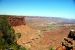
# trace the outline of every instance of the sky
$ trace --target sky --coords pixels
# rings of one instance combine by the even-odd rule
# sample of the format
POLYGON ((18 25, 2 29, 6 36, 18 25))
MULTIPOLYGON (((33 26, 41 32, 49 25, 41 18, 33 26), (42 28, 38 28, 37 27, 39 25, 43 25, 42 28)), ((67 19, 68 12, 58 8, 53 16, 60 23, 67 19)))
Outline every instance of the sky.
POLYGON ((30 16, 38 16, 51 17, 55 17, 68 18, 75 19, 75 0, 0 0, 0 15, 17 15, 30 16))

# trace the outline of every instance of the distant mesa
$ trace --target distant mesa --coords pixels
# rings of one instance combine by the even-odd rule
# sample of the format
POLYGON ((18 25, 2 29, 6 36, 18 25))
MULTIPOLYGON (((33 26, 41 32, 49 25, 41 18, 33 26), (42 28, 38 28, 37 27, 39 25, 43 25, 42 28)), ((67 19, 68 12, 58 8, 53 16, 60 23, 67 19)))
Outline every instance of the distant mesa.
MULTIPOLYGON (((17 16, 5 15, 8 16, 8 20, 10 25, 13 26, 25 25, 26 24, 25 19, 25 17, 23 16, 17 16)), ((5 16, 4 14, 3 16, 5 16)), ((1 14, 1 16, 2 16, 2 15, 1 14)))

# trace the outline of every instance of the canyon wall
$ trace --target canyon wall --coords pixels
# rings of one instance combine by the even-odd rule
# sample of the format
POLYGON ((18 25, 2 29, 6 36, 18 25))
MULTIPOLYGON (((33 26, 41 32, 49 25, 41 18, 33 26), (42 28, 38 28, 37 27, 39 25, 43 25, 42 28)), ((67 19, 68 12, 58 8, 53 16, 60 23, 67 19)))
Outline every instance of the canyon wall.
POLYGON ((9 24, 11 24, 13 26, 25 25, 26 24, 25 21, 25 17, 21 16, 9 16, 8 21, 9 19, 9 24))

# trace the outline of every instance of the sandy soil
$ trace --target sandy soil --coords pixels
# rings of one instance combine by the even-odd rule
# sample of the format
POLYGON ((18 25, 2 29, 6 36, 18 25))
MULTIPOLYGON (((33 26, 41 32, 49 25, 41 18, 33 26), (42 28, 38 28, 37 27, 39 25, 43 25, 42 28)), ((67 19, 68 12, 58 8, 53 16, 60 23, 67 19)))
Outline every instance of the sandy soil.
POLYGON ((16 33, 18 32, 21 33, 21 37, 17 42, 18 44, 23 46, 30 50, 49 50, 50 47, 56 47, 61 46, 61 42, 65 36, 66 38, 68 34, 70 30, 70 28, 68 27, 61 27, 55 30, 52 30, 48 32, 44 32, 45 33, 41 34, 42 32, 38 31, 40 30, 33 29, 30 27, 26 25, 22 25, 20 26, 12 27, 14 28, 16 33))

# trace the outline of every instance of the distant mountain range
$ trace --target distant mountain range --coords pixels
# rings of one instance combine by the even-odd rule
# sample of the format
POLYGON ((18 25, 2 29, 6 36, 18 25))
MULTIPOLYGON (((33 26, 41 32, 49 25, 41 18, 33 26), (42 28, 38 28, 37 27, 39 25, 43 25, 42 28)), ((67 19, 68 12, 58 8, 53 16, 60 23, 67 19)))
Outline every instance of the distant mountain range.
MULTIPOLYGON (((31 23, 39 23, 39 24, 44 23, 48 23, 61 24, 75 24, 75 19, 70 19, 57 17, 47 17, 35 16, 23 16, 21 17, 25 17, 26 22, 31 23)), ((1 16, 11 16, 16 17, 14 16, 19 17, 20 17, 22 16, 12 15, 0 15, 1 16)))
POLYGON ((75 24, 75 19, 69 19, 56 17, 41 17, 35 16, 37 17, 31 16, 27 16, 26 19, 27 21, 32 22, 42 22, 40 23, 45 22, 51 23, 62 24, 75 24))

